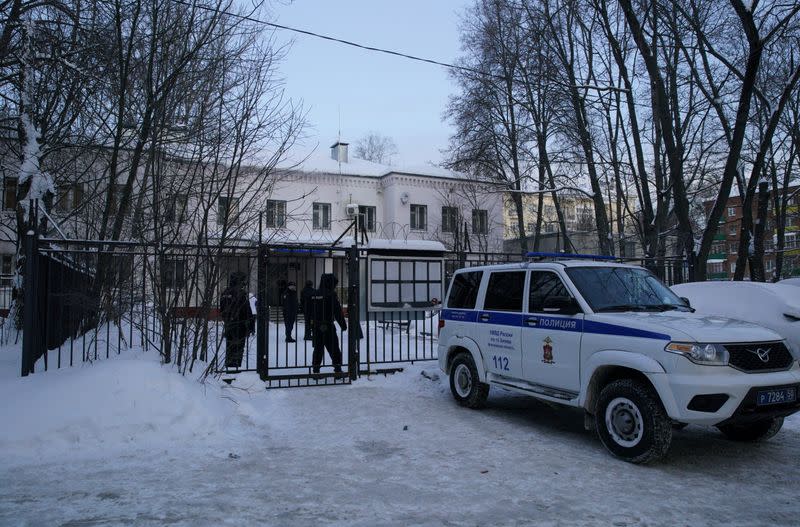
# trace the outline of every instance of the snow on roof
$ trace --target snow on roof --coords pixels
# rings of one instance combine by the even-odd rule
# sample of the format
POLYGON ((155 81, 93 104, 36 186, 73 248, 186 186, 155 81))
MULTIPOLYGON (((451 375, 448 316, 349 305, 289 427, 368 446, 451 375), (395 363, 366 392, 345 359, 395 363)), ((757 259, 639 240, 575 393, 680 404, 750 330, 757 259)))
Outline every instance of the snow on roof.
POLYGON ((447 249, 440 241, 424 240, 398 240, 376 239, 371 239, 367 245, 368 249, 385 250, 389 249, 422 251, 443 252, 447 249))
POLYGON ((432 165, 394 165, 380 164, 350 156, 347 162, 340 162, 330 157, 330 150, 318 147, 309 154, 293 156, 280 163, 279 168, 285 170, 318 173, 380 178, 392 174, 405 174, 430 177, 453 179, 467 179, 467 175, 432 165))

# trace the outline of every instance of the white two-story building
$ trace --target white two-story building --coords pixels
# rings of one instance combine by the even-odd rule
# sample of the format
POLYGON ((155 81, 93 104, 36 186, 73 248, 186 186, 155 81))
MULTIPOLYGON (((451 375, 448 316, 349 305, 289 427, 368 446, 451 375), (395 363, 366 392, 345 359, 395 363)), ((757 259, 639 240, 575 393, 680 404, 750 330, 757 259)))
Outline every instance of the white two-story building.
POLYGON ((348 143, 336 142, 328 152, 315 153, 299 162, 279 169, 266 206, 264 238, 272 242, 300 243, 322 243, 335 241, 359 218, 361 231, 366 231, 366 238, 402 242, 426 240, 440 242, 445 248, 486 252, 501 251, 504 226, 502 193, 487 185, 471 181, 462 174, 435 167, 394 167, 353 158, 348 154, 348 143))

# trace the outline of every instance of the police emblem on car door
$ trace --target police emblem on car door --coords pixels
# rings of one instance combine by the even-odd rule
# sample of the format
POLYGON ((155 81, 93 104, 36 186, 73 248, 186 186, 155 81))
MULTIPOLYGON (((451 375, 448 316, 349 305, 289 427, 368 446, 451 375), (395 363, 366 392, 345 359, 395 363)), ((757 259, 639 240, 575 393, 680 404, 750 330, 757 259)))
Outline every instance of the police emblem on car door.
POLYGON ((543 355, 542 362, 549 364, 554 364, 553 353, 553 341, 548 335, 543 341, 543 355))

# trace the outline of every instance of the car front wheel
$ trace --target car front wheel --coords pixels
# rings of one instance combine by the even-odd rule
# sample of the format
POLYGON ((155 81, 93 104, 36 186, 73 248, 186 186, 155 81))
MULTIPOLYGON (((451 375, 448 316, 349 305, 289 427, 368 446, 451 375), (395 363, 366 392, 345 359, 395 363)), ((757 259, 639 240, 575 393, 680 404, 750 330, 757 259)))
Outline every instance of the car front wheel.
POLYGON ((479 378, 477 369, 471 355, 467 353, 463 352, 454 358, 451 366, 450 375, 450 386, 453 396, 460 405, 475 409, 483 406, 488 396, 489 389, 489 385, 481 382, 479 378))
POLYGON ((718 428, 725 436, 734 441, 751 442, 766 440, 776 435, 781 428, 784 422, 784 417, 777 417, 745 424, 731 424, 718 426, 718 428))
POLYGON ((672 436, 672 424, 656 395, 651 387, 640 381, 629 379, 622 379, 609 383, 600 393, 595 414, 595 422, 601 442, 614 455, 628 462, 641 464, 655 461, 663 457, 670 447, 672 436))

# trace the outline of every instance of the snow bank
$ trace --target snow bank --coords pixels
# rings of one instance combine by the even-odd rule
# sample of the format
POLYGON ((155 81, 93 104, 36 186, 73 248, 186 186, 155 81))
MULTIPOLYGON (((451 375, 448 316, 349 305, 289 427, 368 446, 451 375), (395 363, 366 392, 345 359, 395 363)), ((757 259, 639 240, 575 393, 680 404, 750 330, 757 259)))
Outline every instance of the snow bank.
POLYGON ((137 355, 129 354, 107 361, 33 375, 24 378, 4 379, 0 386, 0 400, 5 401, 0 410, 0 418, 4 431, 0 438, 0 458, 15 459, 52 457, 71 458, 111 451, 174 446, 184 442, 195 444, 219 434, 235 415, 235 406, 222 396, 221 388, 216 384, 202 385, 194 377, 183 377, 171 368, 158 364, 156 354, 137 355))

